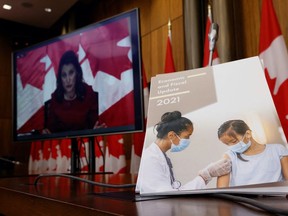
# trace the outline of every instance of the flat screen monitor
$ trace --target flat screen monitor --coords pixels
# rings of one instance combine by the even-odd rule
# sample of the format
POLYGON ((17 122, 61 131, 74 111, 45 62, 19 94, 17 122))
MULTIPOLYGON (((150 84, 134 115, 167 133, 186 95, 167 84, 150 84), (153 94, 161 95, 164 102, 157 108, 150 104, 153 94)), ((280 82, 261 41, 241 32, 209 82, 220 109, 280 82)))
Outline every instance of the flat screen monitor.
POLYGON ((35 140, 89 136, 134 132, 143 130, 143 107, 140 47, 139 22, 138 8, 74 31, 65 35, 16 51, 12 52, 13 76, 13 135, 14 141, 30 141, 35 140))

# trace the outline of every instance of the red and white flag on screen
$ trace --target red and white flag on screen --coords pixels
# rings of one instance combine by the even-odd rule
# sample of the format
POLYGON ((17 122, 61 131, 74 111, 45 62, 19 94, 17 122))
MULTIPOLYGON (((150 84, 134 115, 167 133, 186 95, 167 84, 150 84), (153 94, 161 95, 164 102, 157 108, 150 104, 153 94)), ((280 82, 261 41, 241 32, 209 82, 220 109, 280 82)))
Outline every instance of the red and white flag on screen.
MULTIPOLYGON (((133 136, 131 155, 130 174, 138 173, 138 172, 140 164, 143 146, 144 142, 145 134, 145 128, 143 132, 134 133, 133 136)), ((144 118, 145 116, 144 129, 146 125, 147 114, 148 108, 149 92, 144 64, 142 62, 142 81, 143 89, 144 109, 144 118)))
POLYGON ((287 140, 288 134, 288 102, 287 98, 288 92, 288 55, 287 50, 274 9, 272 0, 263 0, 262 3, 262 10, 260 32, 260 36, 259 53, 260 58, 263 62, 264 66, 266 79, 270 89, 279 118, 285 135, 287 140))
POLYGON ((126 171, 126 159, 124 145, 124 140, 122 135, 121 134, 117 134, 115 135, 108 135, 106 141, 106 148, 105 167, 105 171, 108 172, 113 172, 114 174, 121 173, 125 173, 126 171))
MULTIPOLYGON (((208 7, 208 15, 206 23, 205 35, 204 46, 203 66, 204 67, 209 66, 209 58, 210 54, 209 47, 209 40, 208 36, 212 22, 213 19, 212 18, 211 6, 209 4, 208 7)), ((215 65, 220 63, 220 60, 218 54, 216 46, 215 48, 212 55, 212 65, 215 65)))
POLYGON ((169 19, 168 26, 168 35, 167 39, 166 52, 165 65, 164 72, 167 73, 175 72, 175 68, 173 56, 172 47, 172 38, 171 27, 171 23, 169 19))

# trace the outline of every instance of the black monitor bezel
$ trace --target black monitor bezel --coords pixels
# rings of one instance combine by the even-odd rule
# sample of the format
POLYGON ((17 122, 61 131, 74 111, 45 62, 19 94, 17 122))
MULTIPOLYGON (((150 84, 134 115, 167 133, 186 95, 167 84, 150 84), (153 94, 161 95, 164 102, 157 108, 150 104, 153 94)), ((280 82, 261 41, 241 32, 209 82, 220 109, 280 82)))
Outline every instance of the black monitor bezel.
POLYGON ((12 52, 12 95, 13 119, 12 123, 13 137, 13 142, 22 142, 52 139, 72 138, 79 137, 86 137, 117 134, 139 132, 144 131, 144 112, 143 91, 142 82, 141 59, 141 53, 139 19, 139 9, 137 8, 131 10, 86 26, 69 33, 65 34, 26 48, 12 52), (17 132, 17 92, 16 63, 15 58, 19 52, 26 52, 40 47, 72 36, 98 27, 127 17, 130 18, 132 59, 133 77, 134 92, 133 90, 134 98, 134 113, 135 125, 127 126, 112 127, 75 131, 70 131, 48 134, 43 134, 38 132, 30 132, 25 135, 20 136, 17 132))

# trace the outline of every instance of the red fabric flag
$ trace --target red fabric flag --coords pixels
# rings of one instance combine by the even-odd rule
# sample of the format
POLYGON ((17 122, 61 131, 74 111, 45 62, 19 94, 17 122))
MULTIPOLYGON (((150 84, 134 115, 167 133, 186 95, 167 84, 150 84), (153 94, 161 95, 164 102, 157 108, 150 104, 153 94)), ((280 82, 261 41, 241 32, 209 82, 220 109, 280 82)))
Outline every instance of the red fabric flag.
POLYGON ((98 137, 94 137, 94 141, 95 161, 95 172, 103 172, 104 170, 104 141, 102 136, 96 136, 98 137))
MULTIPOLYGON (((205 35, 204 50, 203 63, 203 67, 209 66, 209 57, 210 53, 209 48, 209 40, 208 36, 210 29, 210 28, 212 21, 212 17, 211 8, 212 7, 208 6, 208 15, 206 23, 205 35)), ((218 53, 216 47, 215 48, 212 55, 212 65, 215 65, 220 63, 218 53)))
POLYGON ((56 139, 55 140, 35 141, 31 143, 29 163, 29 174, 52 173, 50 172, 65 173, 70 172, 71 160, 71 143, 70 139, 64 139, 60 140, 56 139))
POLYGON ((270 89, 279 118, 285 135, 287 140, 288 134, 288 102, 287 98, 288 92, 288 55, 287 50, 274 9, 272 0, 263 0, 262 3, 262 13, 260 31, 259 57, 263 61, 266 79, 270 89))
POLYGON ((57 172, 64 173, 70 172, 71 170, 71 139, 67 139, 69 138, 65 139, 58 140, 59 144, 57 148, 58 153, 57 160, 57 172))
POLYGON ((124 148, 124 140, 122 135, 116 135, 111 135, 107 136, 106 150, 105 171, 110 172, 112 172, 116 174, 119 173, 125 173, 126 171, 126 160, 124 148))
POLYGON ((175 68, 173 57, 172 46, 171 39, 170 20, 168 26, 169 30, 168 35, 166 48, 166 52, 165 65, 164 72, 167 73, 175 72, 176 71, 175 68))
POLYGON ((29 163, 29 165, 28 170, 29 174, 36 174, 40 173, 41 164, 40 166, 40 164, 42 160, 42 142, 40 141, 34 141, 36 142, 32 142, 30 150, 29 163))
POLYGON ((80 166, 80 170, 83 171, 88 171, 89 169, 88 165, 89 151, 89 139, 87 138, 79 138, 77 139, 79 154, 80 166))
POLYGON ((43 148, 42 150, 43 154, 42 167, 42 171, 40 172, 46 173, 44 172, 49 172, 50 170, 49 162, 51 157, 51 146, 52 142, 50 140, 46 140, 44 141, 43 142, 43 148))
MULTIPOLYGON (((142 152, 144 142, 145 134, 145 128, 144 129, 144 132, 140 132, 136 133, 133 134, 133 141, 132 145, 131 156, 130 173, 135 174, 133 173, 138 173, 140 163, 142 152)), ((146 75, 145 69, 143 63, 142 64, 142 75, 143 79, 142 80, 143 90, 144 104, 144 108, 145 120, 144 127, 146 124, 147 114, 148 108, 149 92, 146 75)))

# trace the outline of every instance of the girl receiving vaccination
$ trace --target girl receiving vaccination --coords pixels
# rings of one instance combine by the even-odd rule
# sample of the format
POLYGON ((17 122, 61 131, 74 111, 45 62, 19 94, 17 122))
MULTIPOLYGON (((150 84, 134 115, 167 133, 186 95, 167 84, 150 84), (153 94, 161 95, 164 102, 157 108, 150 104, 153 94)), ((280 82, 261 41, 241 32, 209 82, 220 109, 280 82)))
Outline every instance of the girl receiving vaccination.
POLYGON ((288 152, 287 148, 280 144, 260 144, 252 137, 252 132, 246 123, 242 120, 230 120, 222 124, 218 130, 218 137, 221 142, 228 146, 229 150, 225 153, 224 158, 230 158, 232 162, 232 172, 226 175, 218 177, 217 182, 217 187, 223 187, 234 186, 282 181, 284 180, 288 180, 288 152))

